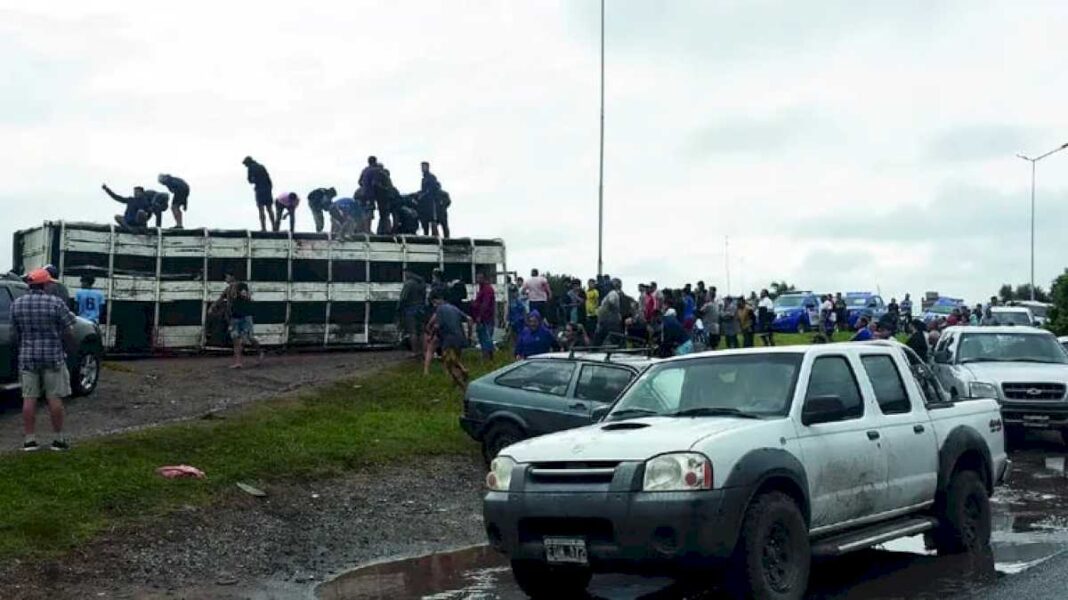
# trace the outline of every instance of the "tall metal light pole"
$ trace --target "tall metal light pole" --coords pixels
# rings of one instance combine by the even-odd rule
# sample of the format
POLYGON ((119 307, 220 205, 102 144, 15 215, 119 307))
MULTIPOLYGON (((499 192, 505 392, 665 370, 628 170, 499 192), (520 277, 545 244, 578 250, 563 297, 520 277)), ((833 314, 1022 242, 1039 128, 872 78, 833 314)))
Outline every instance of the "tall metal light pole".
POLYGON ((598 276, 603 275, 603 191, 604 169, 604 125, 605 121, 604 112, 605 80, 605 1, 601 0, 600 7, 601 26, 600 49, 600 133, 599 166, 598 207, 598 259, 597 270, 598 276))
POLYGON ((1018 157, 1031 163, 1031 212, 1030 255, 1030 300, 1035 301, 1035 192, 1036 170, 1036 163, 1041 160, 1055 153, 1068 148, 1068 143, 1066 143, 1052 150, 1034 158, 1026 156, 1022 154, 1017 154, 1018 157))

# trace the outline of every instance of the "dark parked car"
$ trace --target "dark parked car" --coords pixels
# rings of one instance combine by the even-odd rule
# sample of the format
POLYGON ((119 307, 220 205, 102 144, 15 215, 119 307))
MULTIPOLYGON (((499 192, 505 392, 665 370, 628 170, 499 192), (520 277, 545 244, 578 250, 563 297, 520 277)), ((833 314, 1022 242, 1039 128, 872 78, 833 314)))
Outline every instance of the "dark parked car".
MULTIPOLYGON (((72 394, 76 396, 90 395, 96 388, 99 378, 102 353, 102 338, 98 327, 88 320, 77 318, 74 328, 75 347, 67 349, 72 394)), ((18 377, 17 349, 14 345, 13 334, 10 323, 10 309, 14 300, 28 292, 28 287, 18 280, 0 280, 0 390, 16 390, 20 387, 18 377)))
POLYGON ((514 363, 471 382, 465 395, 461 427, 474 439, 482 443, 484 457, 490 462, 502 448, 531 437, 590 424, 595 418, 596 408, 610 406, 625 388, 645 367, 654 362, 650 357, 624 354, 586 353, 549 353, 514 363))

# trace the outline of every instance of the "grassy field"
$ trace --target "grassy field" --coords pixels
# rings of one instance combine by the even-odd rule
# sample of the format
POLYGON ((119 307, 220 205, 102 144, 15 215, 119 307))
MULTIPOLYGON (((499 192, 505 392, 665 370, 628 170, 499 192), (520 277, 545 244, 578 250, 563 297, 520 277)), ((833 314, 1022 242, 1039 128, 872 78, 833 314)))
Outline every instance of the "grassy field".
MULTIPOLYGON (((354 382, 341 383, 298 398, 261 403, 226 415, 224 419, 203 420, 104 438, 79 444, 69 453, 8 454, 0 459, 0 560, 53 555, 86 540, 103 529, 151 518, 183 504, 203 504, 236 492, 235 482, 263 485, 272 481, 327 477, 357 468, 420 455, 476 454, 477 446, 456 426, 461 396, 437 364, 427 378, 412 362, 354 382), (155 474, 157 466, 187 463, 206 471, 207 479, 167 480, 155 474)), ((473 354, 465 358, 475 376, 506 363, 504 355, 494 364, 481 364, 473 354)))

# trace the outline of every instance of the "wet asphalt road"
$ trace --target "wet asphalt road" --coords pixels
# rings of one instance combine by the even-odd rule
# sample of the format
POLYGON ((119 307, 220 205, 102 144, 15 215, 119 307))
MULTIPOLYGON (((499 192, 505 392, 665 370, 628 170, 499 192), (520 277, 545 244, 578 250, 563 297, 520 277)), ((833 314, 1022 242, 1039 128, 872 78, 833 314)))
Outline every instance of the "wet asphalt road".
MULTIPOLYGON (((1061 554, 1068 549, 1068 476, 1062 468, 1067 451, 1054 436, 1043 435, 1030 438, 1022 448, 1012 453, 1015 468, 1007 486, 1000 488, 992 500, 993 532, 990 551, 979 555, 938 557, 925 550, 922 536, 897 540, 877 548, 814 564, 807 600, 871 600, 980 597, 986 600, 1036 600, 1068 597, 1068 554, 1061 554)), ((376 600, 414 598, 433 600, 519 600, 525 598, 513 582, 505 559, 484 546, 465 550, 358 568, 319 587, 318 596, 324 600, 376 600)), ((713 589, 693 591, 670 579, 612 575, 595 576, 588 591, 590 600, 710 600, 722 597, 713 589)))

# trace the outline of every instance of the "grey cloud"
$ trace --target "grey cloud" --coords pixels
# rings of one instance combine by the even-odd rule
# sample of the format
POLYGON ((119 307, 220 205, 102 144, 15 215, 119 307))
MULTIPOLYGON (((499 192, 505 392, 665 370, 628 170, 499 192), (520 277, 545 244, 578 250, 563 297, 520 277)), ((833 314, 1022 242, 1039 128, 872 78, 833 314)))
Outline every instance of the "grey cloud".
POLYGON ((832 137, 837 127, 817 111, 804 107, 795 107, 759 116, 725 115, 692 135, 685 149, 698 156, 713 154, 750 154, 773 151, 778 154, 786 147, 806 142, 818 143, 817 137, 827 140, 832 137))
POLYGON ((1031 151, 1032 147, 1041 141, 1038 132, 1030 128, 1007 124, 978 124, 950 129, 939 133, 927 143, 926 154, 930 159, 956 162, 963 161, 978 161, 990 159, 1007 159, 1013 157, 1015 153, 1031 151))

